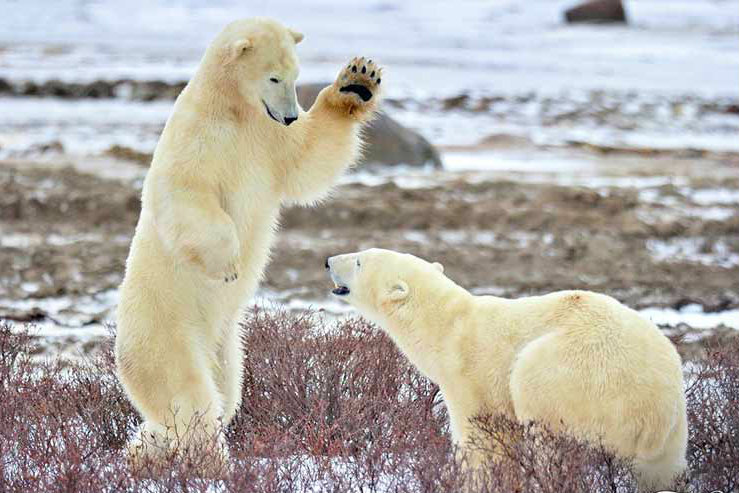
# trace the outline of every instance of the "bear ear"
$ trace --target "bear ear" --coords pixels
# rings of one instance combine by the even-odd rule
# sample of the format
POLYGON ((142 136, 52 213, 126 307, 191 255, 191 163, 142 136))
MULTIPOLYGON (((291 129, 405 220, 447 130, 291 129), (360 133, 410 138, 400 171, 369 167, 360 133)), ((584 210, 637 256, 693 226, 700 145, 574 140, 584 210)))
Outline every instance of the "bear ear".
POLYGON ((304 38, 304 36, 302 33, 295 31, 291 29, 288 29, 288 31, 291 36, 296 44, 300 43, 304 38))
POLYGON ((444 271, 444 267, 442 264, 438 262, 435 262, 432 264, 439 272, 443 273, 444 271))
POLYGON ((233 61, 237 59, 244 54, 252 49, 254 45, 252 39, 246 38, 233 42, 230 48, 229 61, 233 61))
POLYGON ((399 301, 406 298, 409 292, 408 284, 401 280, 396 281, 390 289, 389 298, 393 301, 399 301))

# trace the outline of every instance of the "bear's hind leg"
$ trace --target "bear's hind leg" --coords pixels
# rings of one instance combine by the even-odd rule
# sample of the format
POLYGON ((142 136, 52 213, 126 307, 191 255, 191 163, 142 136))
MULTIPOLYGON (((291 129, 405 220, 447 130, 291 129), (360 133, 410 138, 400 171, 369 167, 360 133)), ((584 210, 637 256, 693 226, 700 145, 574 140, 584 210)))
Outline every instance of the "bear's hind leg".
POLYGON ((173 437, 171 443, 176 450, 177 455, 186 456, 206 474, 210 475, 224 469, 228 462, 228 452, 223 433, 223 399, 217 388, 210 365, 199 365, 184 371, 181 389, 173 398, 169 416, 166 421, 169 433, 173 437))
POLYGON ((675 425, 670 432, 659 456, 648 460, 638 457, 634 458, 634 468, 637 475, 639 490, 644 491, 669 490, 675 488, 675 480, 678 475, 684 472, 687 466, 686 455, 688 430, 684 404, 681 404, 675 425))
POLYGON ((240 407, 242 396, 243 370, 243 344, 240 325, 234 322, 226 329, 219 353, 219 362, 217 374, 217 383, 223 397, 223 423, 226 427, 231 421, 240 407))
POLYGON ((134 470, 141 471, 156 467, 165 462, 170 453, 170 445, 166 429, 162 426, 149 421, 143 421, 134 435, 129 441, 126 447, 127 456, 129 463, 134 470))
POLYGON ((210 471, 220 471, 227 461, 228 455, 222 431, 223 401, 214 379, 215 354, 210 355, 200 341, 169 340, 169 345, 161 344, 155 346, 167 349, 150 354, 143 360, 140 355, 121 348, 119 359, 127 363, 119 366, 119 375, 126 391, 145 422, 127 447, 131 462, 135 464, 142 459, 160 461, 170 454, 190 454, 197 459, 196 465, 202 464, 210 471))
POLYGON ((637 460, 634 461, 634 469, 637 477, 638 491, 645 493, 655 491, 672 490, 675 486, 675 479, 685 470, 686 462, 684 457, 676 457, 676 454, 667 451, 664 456, 657 460, 650 462, 645 462, 637 460))

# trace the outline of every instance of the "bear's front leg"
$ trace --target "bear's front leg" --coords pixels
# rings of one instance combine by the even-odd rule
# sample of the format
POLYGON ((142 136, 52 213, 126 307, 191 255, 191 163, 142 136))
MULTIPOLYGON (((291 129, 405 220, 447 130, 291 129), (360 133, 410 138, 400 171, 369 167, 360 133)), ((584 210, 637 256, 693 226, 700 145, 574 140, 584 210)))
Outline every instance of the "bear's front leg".
POLYGON ((310 111, 286 132, 292 138, 285 147, 284 166, 288 171, 284 176, 284 198, 290 203, 313 204, 327 195, 342 172, 356 162, 361 152, 360 127, 374 116, 379 105, 382 70, 371 60, 366 60, 362 57, 354 59, 340 71, 334 83, 321 91, 310 111))
POLYGON ((231 217, 221 208, 218 194, 201 184, 193 183, 184 183, 168 176, 158 177, 151 176, 151 181, 157 185, 149 190, 153 202, 155 223, 158 235, 167 249, 173 254, 177 263, 186 267, 198 270, 212 280, 230 282, 237 279, 240 262, 240 241, 236 227, 231 217))
POLYGON ((180 259, 202 271, 209 279, 228 283, 238 279, 238 274, 240 258, 240 242, 232 221, 207 225, 207 223, 196 225, 188 231, 184 232, 178 251, 180 259))

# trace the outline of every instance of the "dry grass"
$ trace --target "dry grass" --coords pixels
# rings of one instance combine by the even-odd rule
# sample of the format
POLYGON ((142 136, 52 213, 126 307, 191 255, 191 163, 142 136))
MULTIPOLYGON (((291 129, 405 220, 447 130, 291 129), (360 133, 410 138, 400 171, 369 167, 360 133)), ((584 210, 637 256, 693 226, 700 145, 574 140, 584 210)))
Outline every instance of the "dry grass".
MULTIPOLYGON (((53 360, 40 365, 29 360, 32 339, 6 325, 0 326, 0 492, 54 491, 85 492, 129 491, 358 492, 456 492, 461 490, 487 492, 634 492, 629 465, 617 460, 602 448, 590 447, 569 438, 542 433, 497 417, 481 417, 478 422, 485 437, 478 445, 505 444, 505 456, 474 480, 463 477, 448 439, 447 417, 438 388, 419 375, 381 332, 356 319, 327 325, 317 317, 254 312, 245 320, 244 331, 247 348, 244 402, 238 417, 226 432, 232 456, 231 468, 215 480, 197 477, 198 463, 176 460, 159 472, 149 471, 149 478, 131 474, 121 450, 139 420, 115 379, 111 347, 95 360, 69 366, 53 360)), ((693 377, 688 393, 691 434, 689 453, 690 473, 677 485, 681 492, 739 491, 739 342, 712 352, 693 377)))

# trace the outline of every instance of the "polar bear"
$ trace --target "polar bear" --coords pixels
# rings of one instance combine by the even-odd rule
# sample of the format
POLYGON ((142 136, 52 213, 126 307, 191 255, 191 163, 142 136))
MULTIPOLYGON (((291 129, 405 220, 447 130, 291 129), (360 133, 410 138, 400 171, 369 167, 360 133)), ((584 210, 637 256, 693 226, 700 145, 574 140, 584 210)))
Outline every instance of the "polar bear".
MULTIPOLYGON (((242 380, 242 346, 238 322, 242 307, 250 300, 264 271, 282 203, 314 204, 327 194, 338 176, 359 157, 361 128, 375 114, 380 96, 381 68, 369 59, 355 58, 342 68, 335 83, 323 90, 308 113, 297 104, 295 84, 299 69, 295 46, 304 36, 269 19, 257 18, 229 23, 207 49, 192 80, 178 97, 158 144, 143 187, 141 215, 131 245, 117 311, 116 363, 121 384, 144 420, 127 449, 134 464, 141 459, 157 459, 171 447, 173 436, 188 445, 202 443, 232 419, 240 403, 242 380)), ((222 460, 228 451, 219 437, 222 460)))
POLYGON ((441 263, 429 263, 415 256, 379 249, 370 250, 331 257, 325 262, 335 286, 332 292, 384 329, 409 359, 425 375, 439 385, 448 409, 453 441, 463 447, 474 431, 469 419, 484 412, 502 413, 523 422, 541 421, 554 430, 565 431, 584 439, 599 440, 619 455, 633 460, 641 489, 668 489, 674 477, 686 467, 687 423, 681 359, 672 344, 655 325, 609 296, 585 291, 564 291, 513 300, 489 296, 474 296, 444 275, 441 263))

